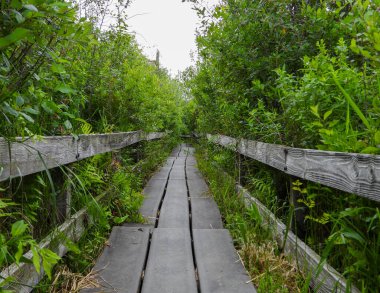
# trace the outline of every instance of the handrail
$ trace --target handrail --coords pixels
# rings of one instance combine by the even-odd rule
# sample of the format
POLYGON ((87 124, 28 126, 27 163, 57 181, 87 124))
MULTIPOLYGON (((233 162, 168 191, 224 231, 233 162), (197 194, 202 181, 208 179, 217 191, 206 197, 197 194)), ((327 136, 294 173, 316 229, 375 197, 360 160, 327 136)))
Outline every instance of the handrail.
POLYGON ((380 156, 364 154, 338 152, 296 148, 244 139, 236 139, 228 136, 207 134, 207 138, 211 141, 222 146, 233 149, 244 156, 249 157, 291 175, 314 182, 318 183, 379 202, 380 200, 380 156))
POLYGON ((131 132, 126 132, 103 134, 98 134, 80 135, 76 138, 73 136, 51 136, 43 137, 39 140, 32 138, 17 138, 13 141, 9 141, 4 138, 0 138, 0 182, 8 179, 27 175, 74 162, 99 154, 119 149, 143 141, 147 141, 157 139, 163 137, 165 133, 156 132, 150 133, 145 133, 141 131, 133 131, 131 132))

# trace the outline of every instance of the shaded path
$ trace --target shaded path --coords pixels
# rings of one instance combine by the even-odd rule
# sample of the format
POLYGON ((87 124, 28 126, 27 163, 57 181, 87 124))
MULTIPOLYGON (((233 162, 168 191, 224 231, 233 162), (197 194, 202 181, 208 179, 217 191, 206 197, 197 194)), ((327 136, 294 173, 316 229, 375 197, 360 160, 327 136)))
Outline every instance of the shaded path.
POLYGON ((182 145, 173 151, 163 167, 151 177, 144 190, 145 199, 140 211, 147 224, 126 224, 120 227, 114 227, 110 236, 109 243, 93 268, 104 288, 86 289, 81 292, 138 292, 151 293, 158 292, 163 293, 186 292, 193 293, 223 292, 227 293, 238 292, 255 292, 253 285, 249 282, 249 278, 235 250, 228 230, 224 229, 218 207, 210 195, 208 187, 197 167, 193 148, 182 145))

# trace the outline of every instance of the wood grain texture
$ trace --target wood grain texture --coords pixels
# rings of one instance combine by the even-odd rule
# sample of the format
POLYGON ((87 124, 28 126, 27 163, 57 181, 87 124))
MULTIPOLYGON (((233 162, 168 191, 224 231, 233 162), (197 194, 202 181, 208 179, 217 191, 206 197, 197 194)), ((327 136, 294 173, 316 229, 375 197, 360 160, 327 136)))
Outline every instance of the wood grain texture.
POLYGON ((176 292, 197 293, 197 288, 192 253, 190 232, 188 228, 182 229, 166 229, 158 228, 153 230, 153 235, 142 288, 142 293, 157 293, 176 292))
MULTIPOLYGON (((304 274, 312 273, 311 287, 316 290, 316 292, 326 293, 335 292, 346 292, 347 285, 344 277, 328 264, 324 264, 319 274, 316 274, 321 259, 319 255, 315 252, 291 231, 289 231, 285 242, 284 253, 294 259, 304 274)), ((248 191, 239 185, 236 185, 237 192, 243 196, 248 207, 254 204, 257 208, 264 222, 273 232, 275 238, 281 247, 282 247, 286 233, 286 226, 269 210, 257 199, 251 196, 248 191)), ((350 292, 358 293, 360 292, 357 288, 353 287, 350 292)))
POLYGON ((207 137, 210 141, 238 152, 243 155, 254 159, 291 175, 318 183, 350 193, 352 193, 376 201, 380 201, 380 156, 354 153, 347 153, 294 148, 243 139, 239 141, 231 137, 220 135, 213 136, 208 134, 207 137))
POLYGON ((123 148, 144 140, 151 140, 163 137, 166 133, 150 133, 146 134, 140 131, 128 132, 105 134, 101 134, 79 135, 79 139, 69 136, 60 136, 44 137, 40 140, 16 138, 14 142, 7 142, 4 138, 0 138, 0 182, 12 178, 28 175, 48 169, 57 167, 99 154, 123 148))
POLYGON ((252 293, 256 292, 254 286, 249 282, 250 278, 245 269, 234 247, 233 242, 228 230, 222 229, 215 230, 193 229, 194 244, 194 248, 199 277, 201 292, 208 293, 216 292, 221 293, 228 293, 232 292, 241 293, 252 293))
POLYGON ((102 254, 98 259, 93 269, 96 278, 101 286, 100 288, 85 289, 80 291, 82 293, 109 293, 113 292, 138 293, 149 242, 149 236, 151 228, 142 226, 140 227, 125 227, 115 226, 112 230, 111 234, 102 254))

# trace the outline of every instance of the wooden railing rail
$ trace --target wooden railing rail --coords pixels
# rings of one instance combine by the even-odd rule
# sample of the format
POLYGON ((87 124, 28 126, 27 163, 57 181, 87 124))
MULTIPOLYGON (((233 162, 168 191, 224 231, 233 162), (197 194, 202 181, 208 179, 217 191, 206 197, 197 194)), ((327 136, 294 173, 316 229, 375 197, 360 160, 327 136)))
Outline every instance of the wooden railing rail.
POLYGON ((57 136, 43 137, 39 139, 33 138, 17 138, 13 141, 9 141, 0 137, 0 182, 12 178, 29 175, 37 172, 71 163, 99 154, 123 148, 130 145, 146 140, 153 140, 163 137, 165 133, 156 132, 150 133, 145 133, 141 131, 135 131, 131 132, 127 132, 103 134, 98 134, 80 135, 76 138, 72 136, 57 136))
POLYGON ((282 171, 290 175, 321 184, 376 201, 380 201, 380 156, 374 155, 325 151, 309 149, 294 148, 280 145, 266 143, 244 139, 237 139, 222 135, 215 135, 207 134, 207 138, 215 143, 228 148, 232 148, 236 152, 282 171))

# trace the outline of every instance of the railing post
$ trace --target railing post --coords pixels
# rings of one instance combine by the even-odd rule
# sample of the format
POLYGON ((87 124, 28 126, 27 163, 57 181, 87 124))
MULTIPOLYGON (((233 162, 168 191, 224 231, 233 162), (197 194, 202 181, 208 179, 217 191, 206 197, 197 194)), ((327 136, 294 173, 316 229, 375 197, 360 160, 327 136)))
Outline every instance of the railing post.
POLYGON ((57 205, 58 221, 61 223, 70 218, 71 216, 71 211, 72 191, 72 177, 70 173, 64 183, 62 192, 58 195, 57 201, 57 205))

